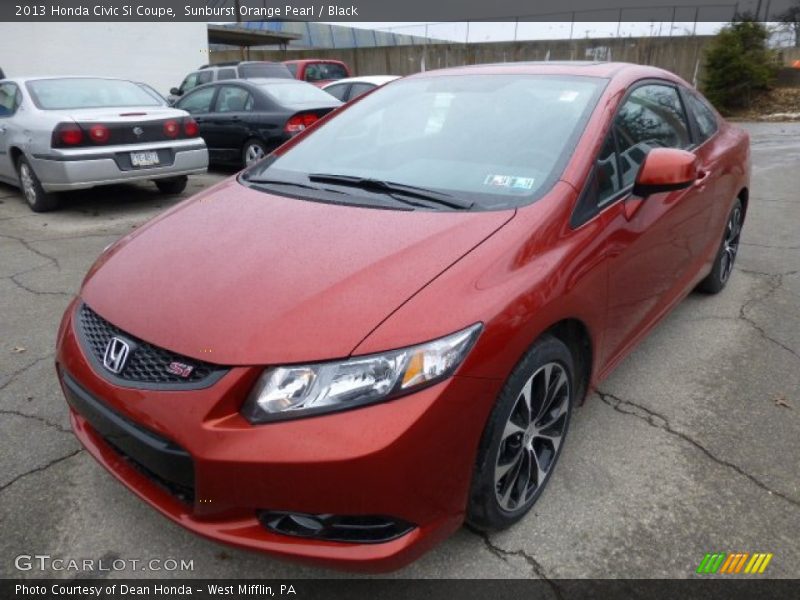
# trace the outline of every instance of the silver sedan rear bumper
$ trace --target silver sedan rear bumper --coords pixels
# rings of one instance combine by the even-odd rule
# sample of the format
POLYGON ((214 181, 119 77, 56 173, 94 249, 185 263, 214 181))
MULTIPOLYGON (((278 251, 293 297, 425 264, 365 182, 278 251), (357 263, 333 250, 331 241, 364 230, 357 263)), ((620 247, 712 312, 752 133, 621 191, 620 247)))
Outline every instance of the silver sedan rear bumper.
POLYGON ((45 191, 52 192, 90 188, 96 186, 143 180, 160 179, 205 172, 208 165, 208 153, 203 139, 196 139, 118 146, 56 150, 52 150, 47 154, 34 154, 31 158, 31 164, 45 191), (160 165, 148 167, 132 167, 130 159, 131 152, 154 151, 159 154, 160 165))

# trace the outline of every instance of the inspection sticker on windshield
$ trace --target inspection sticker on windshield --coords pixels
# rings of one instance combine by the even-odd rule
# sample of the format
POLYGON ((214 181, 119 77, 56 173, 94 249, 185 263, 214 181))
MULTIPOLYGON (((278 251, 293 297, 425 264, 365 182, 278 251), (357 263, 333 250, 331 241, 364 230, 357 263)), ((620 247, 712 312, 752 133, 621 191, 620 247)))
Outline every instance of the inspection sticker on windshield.
POLYGON ((498 175, 490 174, 485 177, 484 184, 495 187, 502 187, 514 189, 529 190, 533 188, 535 182, 535 178, 518 177, 514 176, 498 175))

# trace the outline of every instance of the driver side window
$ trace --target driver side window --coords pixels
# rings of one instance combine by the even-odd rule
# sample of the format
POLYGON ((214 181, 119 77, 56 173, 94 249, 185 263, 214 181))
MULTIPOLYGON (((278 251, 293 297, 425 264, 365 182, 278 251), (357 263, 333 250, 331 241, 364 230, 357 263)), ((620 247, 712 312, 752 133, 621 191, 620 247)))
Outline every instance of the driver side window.
POLYGON ((639 168, 648 152, 654 148, 687 148, 691 146, 691 140, 685 112, 676 88, 666 85, 653 84, 640 86, 631 93, 621 108, 614 123, 616 133, 619 165, 623 188, 633 184, 639 168))

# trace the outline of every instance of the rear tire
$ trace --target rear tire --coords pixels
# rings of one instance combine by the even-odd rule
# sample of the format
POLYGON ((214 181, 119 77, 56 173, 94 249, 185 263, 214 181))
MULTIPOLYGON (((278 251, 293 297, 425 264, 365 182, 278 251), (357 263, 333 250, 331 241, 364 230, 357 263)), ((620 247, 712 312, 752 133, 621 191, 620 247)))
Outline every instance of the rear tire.
POLYGON ((241 159, 243 167, 247 167, 265 158, 269 152, 265 144, 262 141, 252 138, 247 140, 243 146, 241 159))
POLYGON ((37 213, 53 211, 59 206, 59 197, 54 194, 46 192, 42 186, 40 181, 27 160, 23 154, 17 159, 17 171, 21 189, 30 208, 37 213))
POLYGON ((709 294, 717 294, 725 287, 733 271, 736 257, 738 253, 739 242, 742 228, 744 214, 741 200, 737 199, 732 209, 728 219, 720 248, 713 264, 712 269, 708 276, 698 284, 697 289, 702 292, 709 294))
POLYGON ((502 390, 486 425, 479 449, 468 504, 467 524, 484 531, 505 529, 524 517, 542 494, 559 458, 568 429, 576 390, 574 360, 567 346, 557 338, 548 335, 538 339, 513 370, 502 390))
POLYGON ((161 193, 169 195, 179 194, 183 192, 187 186, 188 180, 188 176, 180 176, 178 177, 155 180, 155 184, 161 193))

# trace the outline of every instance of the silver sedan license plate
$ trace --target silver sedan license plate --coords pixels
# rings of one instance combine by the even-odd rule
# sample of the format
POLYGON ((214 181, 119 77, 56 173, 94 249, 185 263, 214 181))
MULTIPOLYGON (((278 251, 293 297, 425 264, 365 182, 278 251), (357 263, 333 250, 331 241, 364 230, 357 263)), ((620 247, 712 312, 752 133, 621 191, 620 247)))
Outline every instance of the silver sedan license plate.
POLYGON ((131 152, 130 156, 131 158, 131 164, 135 167, 144 167, 156 165, 160 164, 158 153, 155 151, 144 151, 142 152, 131 152))

